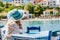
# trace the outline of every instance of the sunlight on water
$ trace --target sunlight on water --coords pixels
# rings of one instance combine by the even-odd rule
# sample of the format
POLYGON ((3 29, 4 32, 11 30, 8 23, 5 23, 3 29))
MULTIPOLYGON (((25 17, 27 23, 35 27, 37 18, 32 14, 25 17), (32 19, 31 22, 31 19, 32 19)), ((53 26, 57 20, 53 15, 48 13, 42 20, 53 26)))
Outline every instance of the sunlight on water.
MULTIPOLYGON (((41 31, 48 30, 57 31, 55 30, 60 30, 60 20, 47 20, 43 21, 24 21, 20 22, 22 23, 22 26, 25 32, 27 30, 26 27, 30 27, 34 26, 39 27, 40 25, 41 31)), ((5 25, 7 23, 4 24, 4 21, 2 24, 0 21, 0 26, 3 25, 5 25)))
POLYGON ((22 22, 22 25, 24 29, 27 30, 25 29, 28 25, 28 27, 36 26, 36 27, 40 26, 41 27, 41 31, 48 30, 57 31, 55 30, 60 30, 60 20, 49 20, 47 21, 26 21, 22 22))

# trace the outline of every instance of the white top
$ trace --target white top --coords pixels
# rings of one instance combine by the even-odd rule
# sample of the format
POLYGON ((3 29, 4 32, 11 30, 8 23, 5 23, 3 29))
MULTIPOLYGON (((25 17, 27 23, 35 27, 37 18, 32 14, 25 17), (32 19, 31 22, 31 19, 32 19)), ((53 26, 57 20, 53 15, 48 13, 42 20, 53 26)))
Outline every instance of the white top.
MULTIPOLYGON (((6 38, 7 34, 8 36, 10 32, 10 36, 12 34, 18 34, 23 31, 20 29, 19 28, 19 27, 15 22, 10 20, 11 21, 8 21, 6 25, 4 25, 6 26, 2 28, 2 33, 1 31, 2 35, 2 39, 4 40, 8 40, 6 38), (3 31, 5 30, 5 35, 3 31), (8 29, 9 28, 11 29, 8 29)), ((10 37, 9 40, 11 39, 10 37)))
POLYGON ((20 30, 18 25, 13 21, 8 21, 7 25, 5 26, 6 30, 6 35, 11 32, 11 34, 19 34, 21 30, 20 30), (9 26, 10 29, 8 29, 9 26))

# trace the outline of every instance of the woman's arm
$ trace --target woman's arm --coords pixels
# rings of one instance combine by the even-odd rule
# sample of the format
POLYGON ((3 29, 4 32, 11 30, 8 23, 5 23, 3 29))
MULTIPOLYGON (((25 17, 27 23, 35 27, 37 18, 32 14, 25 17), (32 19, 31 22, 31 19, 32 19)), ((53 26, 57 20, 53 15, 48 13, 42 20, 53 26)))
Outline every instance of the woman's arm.
POLYGON ((7 25, 6 36, 11 36, 11 34, 14 30, 13 25, 12 27, 12 23, 7 25))

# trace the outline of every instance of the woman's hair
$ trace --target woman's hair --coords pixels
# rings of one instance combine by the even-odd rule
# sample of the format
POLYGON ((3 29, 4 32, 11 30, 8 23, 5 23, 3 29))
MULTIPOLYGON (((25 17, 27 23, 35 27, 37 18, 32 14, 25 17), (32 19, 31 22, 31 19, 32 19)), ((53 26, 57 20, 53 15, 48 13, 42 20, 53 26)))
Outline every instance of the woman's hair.
POLYGON ((15 21, 19 26, 20 29, 22 29, 22 25, 20 21, 18 20, 19 21, 15 21))

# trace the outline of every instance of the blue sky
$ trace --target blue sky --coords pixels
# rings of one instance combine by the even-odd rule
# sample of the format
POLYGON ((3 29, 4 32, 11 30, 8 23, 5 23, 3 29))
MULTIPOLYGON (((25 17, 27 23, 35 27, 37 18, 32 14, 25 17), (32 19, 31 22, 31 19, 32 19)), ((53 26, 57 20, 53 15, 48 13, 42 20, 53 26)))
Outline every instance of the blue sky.
POLYGON ((11 2, 11 0, 2 0, 3 2, 8 1, 6 2, 11 2))

